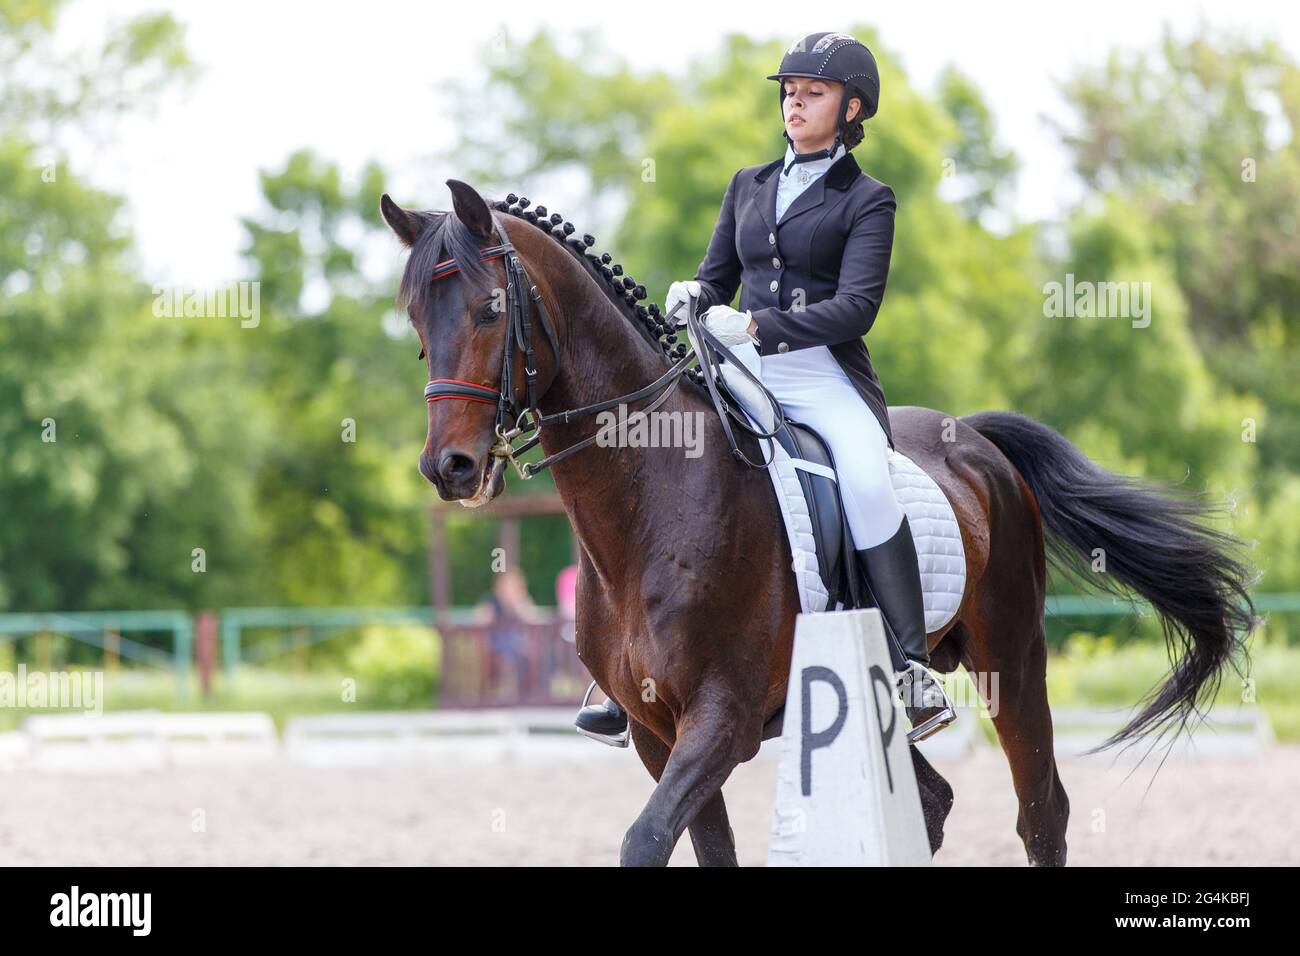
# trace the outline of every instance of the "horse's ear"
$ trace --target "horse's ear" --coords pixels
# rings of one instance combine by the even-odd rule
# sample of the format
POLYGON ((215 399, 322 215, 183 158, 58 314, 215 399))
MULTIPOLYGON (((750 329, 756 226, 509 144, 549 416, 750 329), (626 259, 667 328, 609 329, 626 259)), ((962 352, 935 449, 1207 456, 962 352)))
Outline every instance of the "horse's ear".
POLYGON ((393 231, 407 248, 414 245, 426 225, 426 219, 419 213, 405 210, 399 206, 386 193, 381 196, 380 206, 383 217, 393 231))
POLYGON ((453 195, 453 207, 457 217, 472 233, 482 239, 490 237, 494 225, 489 208, 486 202, 473 187, 461 181, 450 179, 446 181, 453 195))

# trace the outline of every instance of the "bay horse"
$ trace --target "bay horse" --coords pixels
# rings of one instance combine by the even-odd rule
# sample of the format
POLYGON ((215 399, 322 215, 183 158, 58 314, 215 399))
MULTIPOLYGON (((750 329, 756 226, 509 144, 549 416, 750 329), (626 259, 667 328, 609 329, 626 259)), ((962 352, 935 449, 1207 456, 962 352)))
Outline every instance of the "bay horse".
MULTIPOLYGON (((398 297, 420 339, 428 366, 427 435, 418 466, 443 499, 481 507, 502 492, 515 410, 533 406, 535 429, 580 548, 576 648, 591 676, 627 711, 636 752, 658 785, 621 843, 624 865, 664 865, 687 829, 700 865, 737 865, 736 852, 721 788, 734 768, 757 754, 766 724, 784 707, 798 600, 787 538, 768 474, 738 465, 695 369, 680 371, 686 350, 655 306, 639 306, 644 290, 558 216, 513 195, 490 205, 472 186, 450 179, 452 211, 412 211, 382 196, 381 215, 409 252, 398 297), (592 446, 593 420, 563 413, 645 394, 653 382, 663 411, 700 415, 703 454, 689 458, 680 448, 592 446)), ((959 518, 967 570, 965 591, 956 617, 928 637, 934 669, 998 675, 994 728, 1009 763, 1019 807, 1016 827, 1031 865, 1064 865, 1069 802, 1057 768, 1045 678, 1044 605, 1048 560, 1106 592, 1142 595, 1157 610, 1176 665, 1139 712, 1101 747, 1182 730, 1217 688, 1226 664, 1238 667, 1254 618, 1247 569, 1234 555, 1236 539, 1203 525, 1204 502, 1100 469, 1053 429, 1018 413, 990 411, 958 418, 923 407, 894 407, 889 413, 896 446, 937 481, 959 518), (1096 555, 1104 555, 1105 573, 1089 572, 1096 555)), ((911 749, 932 851, 938 851, 954 794, 915 747, 911 749)), ((751 457, 761 457, 753 437, 740 435, 751 457)))

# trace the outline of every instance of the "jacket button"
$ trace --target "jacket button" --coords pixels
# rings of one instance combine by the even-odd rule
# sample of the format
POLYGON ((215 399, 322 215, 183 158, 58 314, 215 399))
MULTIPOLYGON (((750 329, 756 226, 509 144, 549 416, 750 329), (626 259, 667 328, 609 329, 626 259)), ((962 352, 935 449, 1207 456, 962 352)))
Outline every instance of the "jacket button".
POLYGON ((779 288, 779 284, 777 280, 772 280, 769 287, 771 292, 777 292, 779 288))
POLYGON ((779 269, 781 266, 781 262, 779 258, 775 257, 772 260, 773 267, 779 269))
POLYGON ((776 238, 774 233, 769 233, 769 245, 776 245, 776 238))
POLYGON ((787 342, 780 342, 777 347, 777 351, 781 353, 787 353, 789 350, 789 346, 787 342))

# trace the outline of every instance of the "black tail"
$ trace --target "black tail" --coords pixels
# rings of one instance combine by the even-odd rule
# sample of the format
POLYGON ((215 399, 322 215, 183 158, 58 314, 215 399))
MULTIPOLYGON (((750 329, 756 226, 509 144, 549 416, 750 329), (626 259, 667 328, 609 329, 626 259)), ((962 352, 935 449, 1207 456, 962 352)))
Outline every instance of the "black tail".
POLYGON ((1255 609, 1247 588, 1254 583, 1246 566, 1233 555, 1241 542, 1196 521, 1214 513, 1215 508, 1175 487, 1160 488, 1102 470, 1052 428, 1018 413, 993 411, 964 416, 964 420, 999 448, 1019 471, 1035 496, 1047 533, 1045 537, 1050 563, 1075 581, 1127 598, 1126 587, 1147 599, 1158 613, 1170 653, 1179 659, 1168 679, 1144 699, 1145 708, 1095 750, 1099 750, 1158 731, 1157 741, 1173 725, 1175 737, 1217 692, 1223 666, 1231 662, 1240 674, 1246 659, 1245 639, 1255 622, 1255 609), (1090 560, 1096 548, 1103 549, 1106 575, 1090 571, 1090 560))

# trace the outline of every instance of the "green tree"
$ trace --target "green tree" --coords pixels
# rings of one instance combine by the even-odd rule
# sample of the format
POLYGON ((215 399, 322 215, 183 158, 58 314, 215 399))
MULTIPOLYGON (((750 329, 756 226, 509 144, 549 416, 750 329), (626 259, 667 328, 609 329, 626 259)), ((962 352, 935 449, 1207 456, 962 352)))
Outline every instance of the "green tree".
POLYGON ((1223 384, 1255 400, 1264 491, 1300 466, 1300 344, 1300 142, 1300 68, 1276 41, 1201 26, 1184 40, 1167 30, 1156 51, 1112 52, 1101 67, 1081 67, 1062 88, 1079 121, 1062 125, 1062 139, 1073 151, 1077 172, 1091 193, 1120 198, 1142 222, 1152 252, 1168 262, 1186 305, 1189 327, 1212 372, 1223 384))
POLYGON ((350 184, 337 166, 299 151, 278 172, 262 174, 262 186, 268 209, 265 216, 244 221, 253 279, 261 282, 263 314, 259 327, 238 333, 241 367, 276 435, 256 469, 256 490, 268 576, 253 587, 270 601, 315 604, 352 603, 418 603, 425 595, 426 489, 414 466, 423 440, 423 404, 417 400, 420 377, 413 336, 392 334, 394 279, 370 280, 359 266, 367 241, 382 237, 377 201, 384 188, 382 172, 371 164, 350 184))
POLYGON ((140 16, 121 26, 96 56, 59 59, 52 39, 64 4, 5 0, 0 10, 0 300, 0 605, 29 609, 79 608, 197 604, 228 599, 244 571, 215 568, 211 574, 194 574, 190 554, 197 546, 216 554, 249 553, 250 499, 240 478, 252 437, 252 417, 240 396, 228 396, 213 373, 217 351, 201 329, 154 318, 151 289, 136 279, 129 241, 120 228, 121 201, 87 185, 51 149, 52 136, 86 134, 116 104, 146 107, 159 80, 181 80, 188 71, 176 25, 168 16, 140 16))

